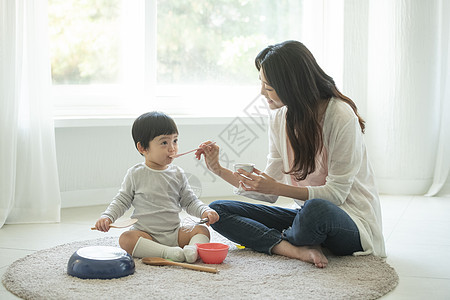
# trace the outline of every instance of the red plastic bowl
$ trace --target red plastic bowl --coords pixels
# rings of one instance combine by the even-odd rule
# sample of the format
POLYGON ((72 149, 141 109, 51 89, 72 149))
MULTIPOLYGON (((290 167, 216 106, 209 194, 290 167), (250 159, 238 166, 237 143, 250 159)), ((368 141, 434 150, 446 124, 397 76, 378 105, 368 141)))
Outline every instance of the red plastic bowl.
POLYGON ((228 253, 229 246, 221 243, 205 243, 201 244, 197 244, 198 253, 203 262, 207 264, 219 264, 223 262, 223 261, 226 257, 228 253))

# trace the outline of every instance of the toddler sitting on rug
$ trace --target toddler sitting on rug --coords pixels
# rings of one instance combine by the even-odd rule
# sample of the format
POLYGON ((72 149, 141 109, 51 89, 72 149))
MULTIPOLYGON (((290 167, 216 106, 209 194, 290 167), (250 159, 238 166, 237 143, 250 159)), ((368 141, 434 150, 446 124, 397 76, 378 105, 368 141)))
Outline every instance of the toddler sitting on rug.
POLYGON ((122 248, 136 258, 149 257, 161 257, 180 262, 185 261, 191 263, 197 260, 197 252, 196 243, 206 243, 210 241, 210 234, 208 228, 203 225, 197 225, 191 230, 182 230, 179 214, 183 208, 190 215, 201 218, 208 218, 207 225, 215 223, 219 220, 219 215, 196 197, 188 182, 187 178, 181 168, 172 164, 173 156, 177 154, 178 148, 178 132, 176 124, 172 118, 160 112, 149 112, 138 117, 134 122, 132 129, 132 135, 136 147, 140 154, 145 157, 145 161, 130 168, 126 174, 120 190, 106 210, 96 222, 95 228, 106 233, 109 229, 109 225, 118 219, 133 205, 134 211, 131 217, 138 220, 129 231, 123 232, 119 239, 119 243, 122 248))

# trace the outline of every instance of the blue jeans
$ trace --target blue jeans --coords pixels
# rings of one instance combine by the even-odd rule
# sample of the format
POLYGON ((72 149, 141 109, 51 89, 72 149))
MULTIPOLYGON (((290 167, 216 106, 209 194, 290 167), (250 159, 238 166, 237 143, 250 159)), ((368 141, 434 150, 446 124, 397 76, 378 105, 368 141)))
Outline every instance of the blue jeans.
POLYGON ((220 217, 219 221, 211 225, 213 229, 232 241, 252 249, 256 251, 271 254, 272 248, 283 240, 287 241, 296 246, 311 246, 320 245, 328 249, 335 255, 350 255, 355 252, 363 250, 361 245, 359 232, 356 225, 346 212, 329 201, 318 199, 307 200, 300 209, 291 209, 236 201, 218 200, 209 205, 212 209, 216 210, 220 217))

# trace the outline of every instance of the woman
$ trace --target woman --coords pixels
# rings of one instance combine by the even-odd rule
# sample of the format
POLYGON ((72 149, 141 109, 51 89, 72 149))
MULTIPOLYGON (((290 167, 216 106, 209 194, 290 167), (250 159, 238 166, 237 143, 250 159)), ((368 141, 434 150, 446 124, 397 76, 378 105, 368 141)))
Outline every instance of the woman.
POLYGON ((371 254, 384 257, 385 251, 382 231, 380 203, 363 137, 365 126, 353 101, 339 92, 332 78, 321 69, 310 52, 301 42, 287 41, 266 48, 259 53, 255 60, 261 82, 261 94, 266 97, 270 108, 274 110, 269 127, 269 154, 265 172, 255 169, 251 174, 241 169, 235 172, 222 167, 219 162, 219 146, 204 143, 196 154, 198 159, 204 154, 206 164, 211 171, 239 189, 239 194, 264 201, 275 202, 279 196, 291 197, 300 205, 299 210, 235 201, 215 201, 210 205, 220 216, 220 220, 211 227, 231 240, 260 252, 282 255, 311 263, 320 268, 326 267, 328 261, 321 248, 326 248, 336 255, 362 255, 371 254))

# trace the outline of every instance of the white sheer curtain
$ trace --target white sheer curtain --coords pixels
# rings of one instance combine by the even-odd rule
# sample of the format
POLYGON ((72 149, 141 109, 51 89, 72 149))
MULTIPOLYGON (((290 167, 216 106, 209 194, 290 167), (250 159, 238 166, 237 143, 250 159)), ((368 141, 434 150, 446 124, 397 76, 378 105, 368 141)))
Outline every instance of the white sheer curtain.
POLYGON ((1 102, 0 117, 1 126, 0 131, 1 140, 0 147, 0 228, 5 224, 47 222, 58 222, 60 218, 60 196, 57 170, 53 123, 50 102, 50 93, 51 80, 49 59, 47 26, 47 1, 10 0, 0 0, 0 98, 1 102))
POLYGON ((441 26, 440 30, 442 38, 440 45, 441 48, 440 55, 441 64, 440 85, 439 84, 441 98, 440 99, 440 129, 438 146, 436 158, 436 162, 433 179, 433 183, 425 196, 435 196, 441 191, 446 183, 450 185, 450 110, 450 1, 443 1, 440 4, 440 10, 441 14, 440 21, 441 26))
POLYGON ((344 0, 344 93, 355 99, 367 122, 366 140, 381 193, 394 194, 419 194, 436 195, 446 182, 450 168, 450 114, 449 107, 450 97, 449 86, 450 78, 449 36, 450 3, 445 0, 417 1, 413 0, 344 0))

